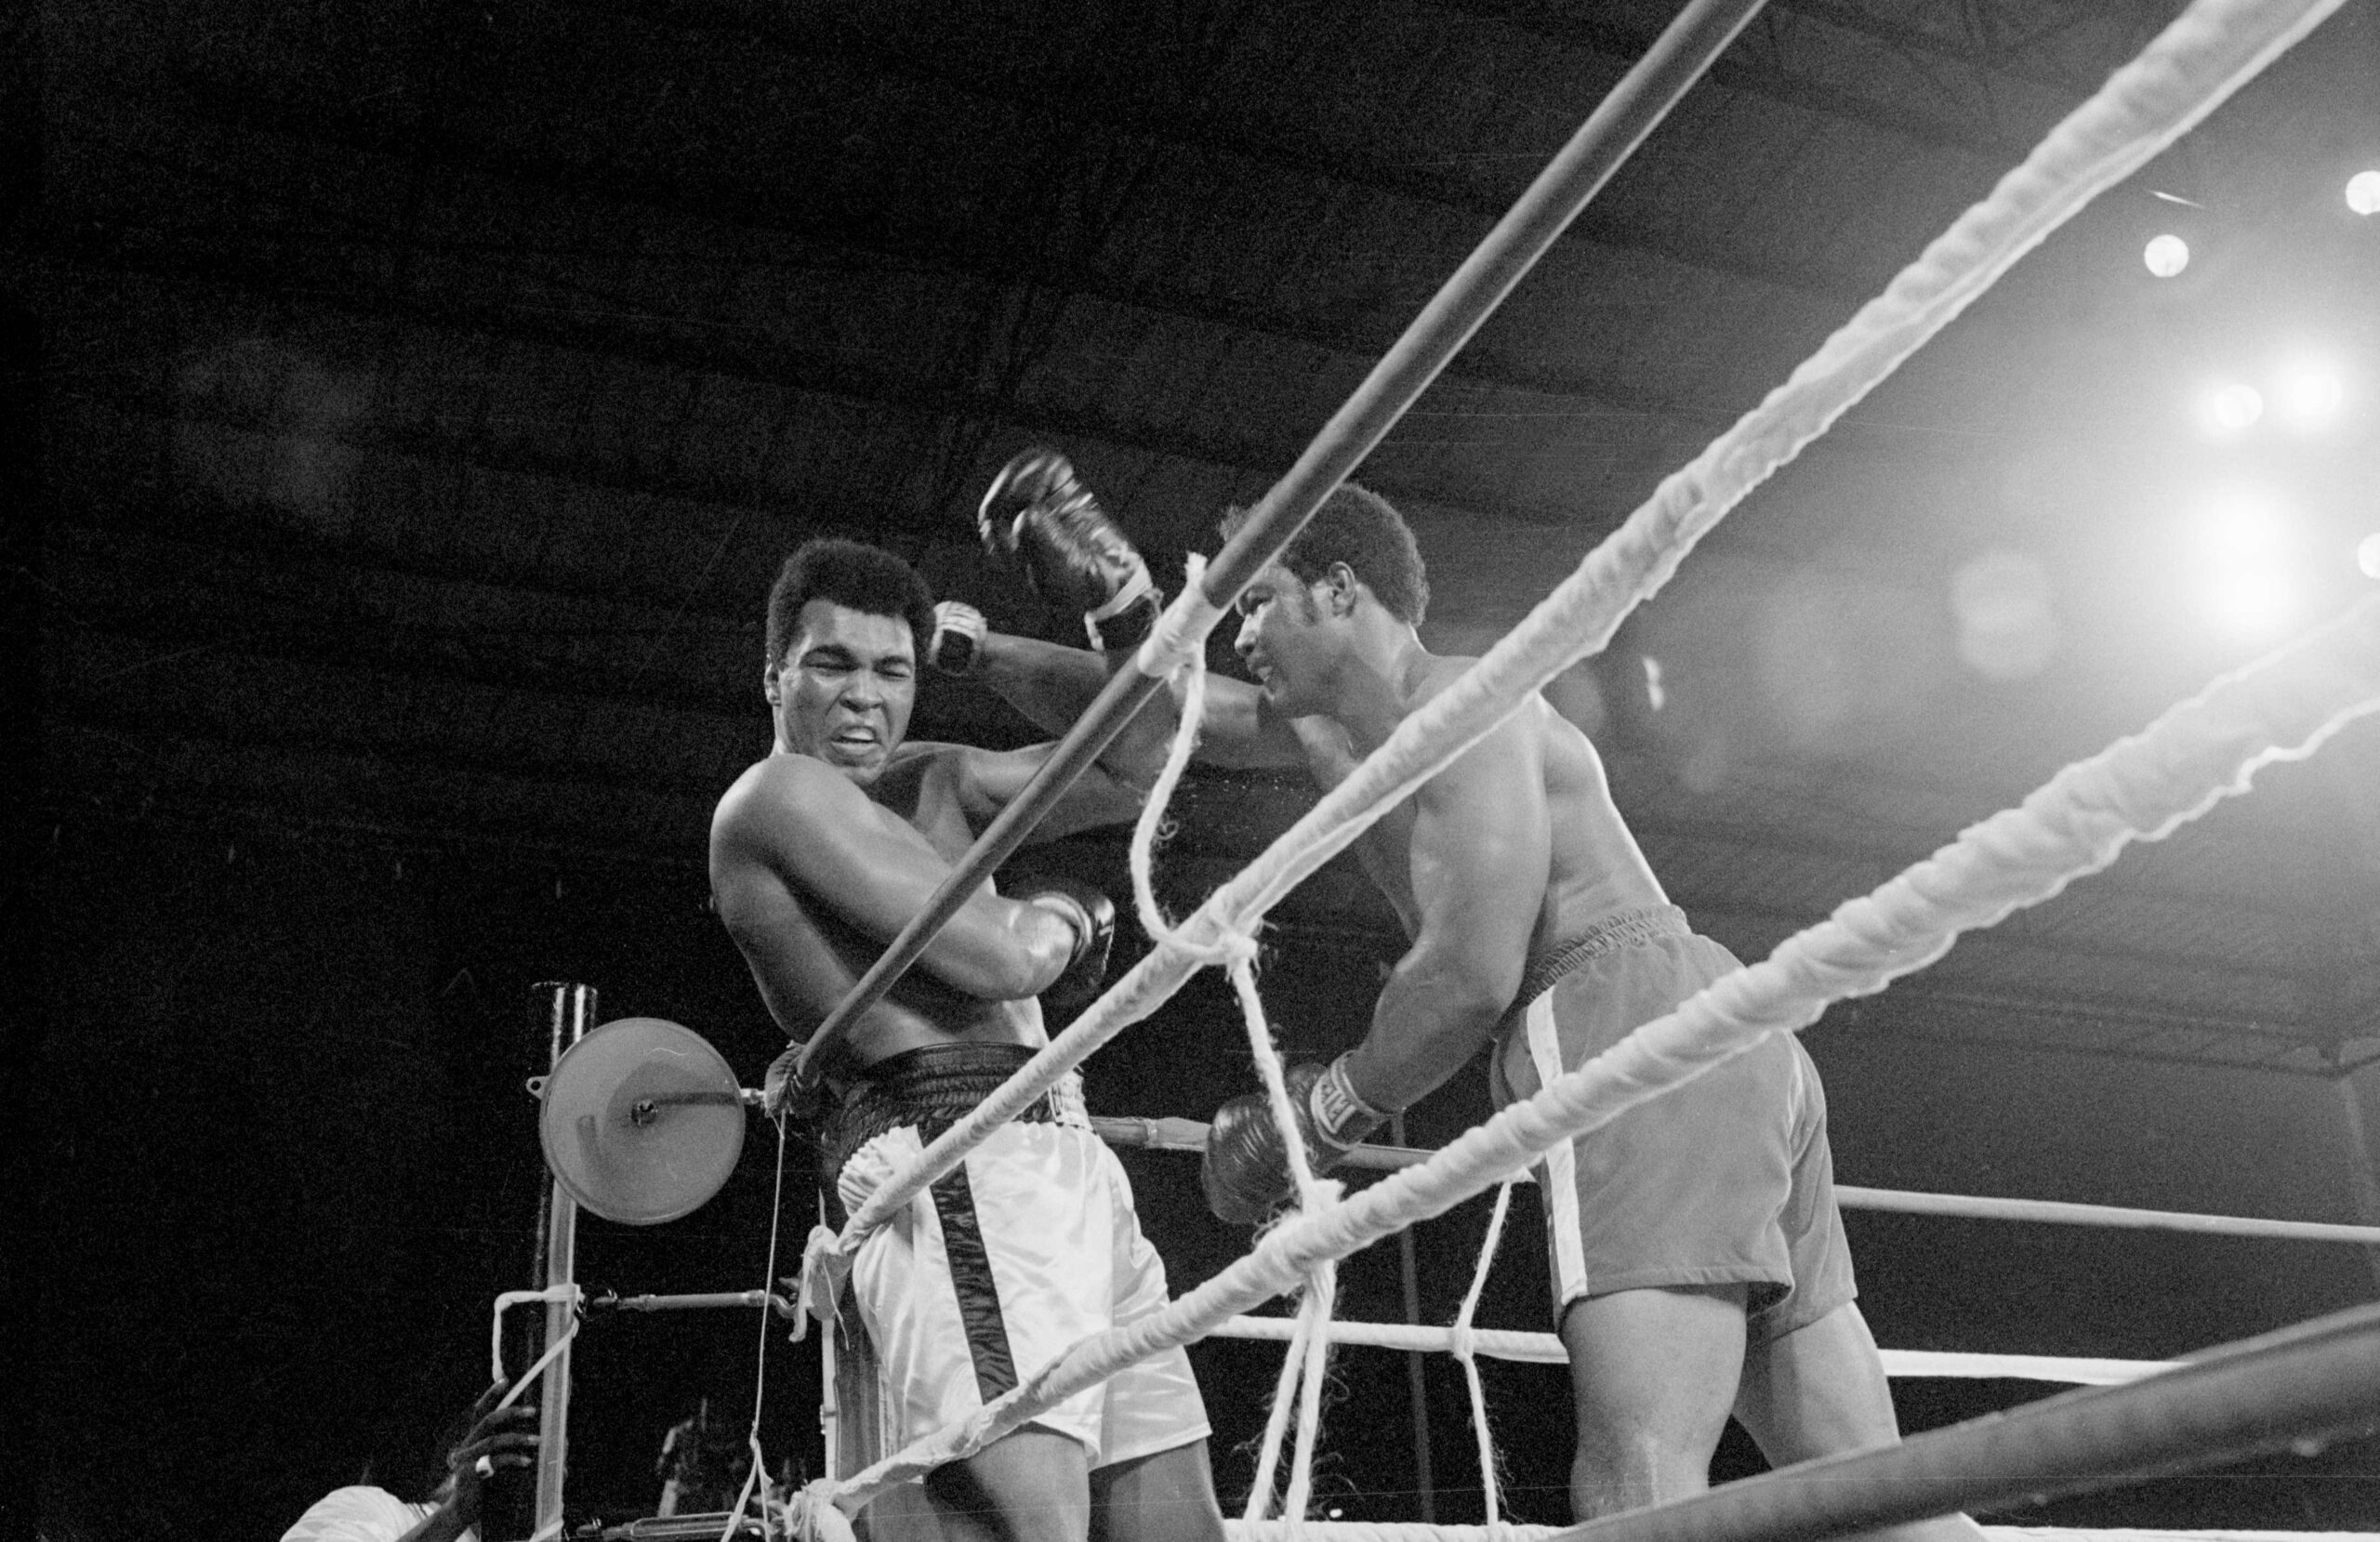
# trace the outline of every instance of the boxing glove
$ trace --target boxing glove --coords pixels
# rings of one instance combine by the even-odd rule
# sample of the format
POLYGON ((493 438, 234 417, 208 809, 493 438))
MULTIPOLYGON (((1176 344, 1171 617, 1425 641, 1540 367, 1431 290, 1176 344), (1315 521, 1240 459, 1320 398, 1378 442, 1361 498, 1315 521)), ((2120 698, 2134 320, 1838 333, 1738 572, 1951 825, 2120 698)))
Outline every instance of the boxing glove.
POLYGON ((928 642, 926 664, 937 672, 957 677, 972 676, 980 668, 987 628, 984 615, 972 607, 959 601, 942 601, 933 607, 933 628, 928 642))
POLYGON ((1059 608, 1081 611, 1092 647, 1103 650, 1137 646, 1152 626, 1163 603, 1142 557, 1078 480, 1065 456, 1040 447, 1016 455, 998 472, 978 509, 978 532, 994 561, 1021 569, 1029 587, 1044 601, 1059 608))
POLYGON ((1046 1007, 1067 1013, 1095 998, 1103 986, 1114 938, 1116 918, 1114 903, 1102 890, 1064 876, 1034 876, 1022 882, 1012 896, 1020 902, 1052 910, 1073 929, 1077 937, 1066 968, 1039 995, 1046 1007))
MULTIPOLYGON (((1267 1097, 1259 1092, 1232 1099, 1219 1108, 1210 1127, 1202 1157, 1201 1184, 1210 1209, 1218 1218, 1239 1225, 1259 1223, 1294 1191, 1286 1153, 1267 1097)), ((1344 1054, 1326 1068, 1309 1062, 1285 1069, 1284 1084, 1312 1168, 1319 1177, 1389 1117, 1353 1091, 1344 1054)))

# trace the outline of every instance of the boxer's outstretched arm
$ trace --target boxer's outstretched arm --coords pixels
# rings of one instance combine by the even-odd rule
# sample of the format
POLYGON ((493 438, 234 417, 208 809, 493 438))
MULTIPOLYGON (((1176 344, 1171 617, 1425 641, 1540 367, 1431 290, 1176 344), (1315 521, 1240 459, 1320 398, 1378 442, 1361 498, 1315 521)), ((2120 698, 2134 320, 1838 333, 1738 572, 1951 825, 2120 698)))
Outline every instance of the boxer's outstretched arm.
MULTIPOLYGON (((1090 708, 1125 653, 1104 655, 1036 639, 992 632, 985 639, 975 679, 998 693, 1045 732, 1063 734, 1090 708)), ((1244 680, 1209 675, 1197 758, 1203 763, 1231 767, 1302 765, 1306 753, 1289 724, 1265 709, 1261 692, 1244 680)), ((1099 760, 1125 781, 1144 787, 1161 767, 1179 717, 1179 703, 1170 690, 1157 692, 1114 740, 1099 760)))
POLYGON ((1419 924, 1412 943, 1384 986, 1366 1037, 1346 1068, 1355 1093, 1377 1109, 1403 1110, 1445 1081, 1488 1041, 1519 987, 1549 877, 1551 824, 1544 790, 1540 743, 1519 722, 1507 722, 1418 792, 1408 866, 1419 924))
MULTIPOLYGON (((912 826, 876 804, 834 769, 806 757, 781 754, 760 763, 723 798, 712 825, 712 884, 722 918, 755 966, 790 980, 816 972, 816 915, 866 936, 887 943, 921 911, 952 867, 912 826)), ((948 986, 985 1000, 1017 999, 1041 992, 1065 969, 1078 940, 1074 929, 1045 907, 1001 899, 986 884, 969 899, 927 946, 919 967, 948 986)))

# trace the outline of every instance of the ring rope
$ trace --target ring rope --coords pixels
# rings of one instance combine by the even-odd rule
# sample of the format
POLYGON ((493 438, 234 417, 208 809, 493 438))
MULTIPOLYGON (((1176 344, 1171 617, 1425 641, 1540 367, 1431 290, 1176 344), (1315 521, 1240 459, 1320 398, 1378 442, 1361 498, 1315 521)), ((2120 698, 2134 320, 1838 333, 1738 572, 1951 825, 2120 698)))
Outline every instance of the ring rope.
POLYGON ((1085 1338, 983 1410, 849 1479, 837 1496, 848 1509, 887 1487, 972 1453, 1056 1403, 1157 1351, 1204 1337, 1227 1318, 1295 1285, 1315 1261, 1342 1257, 1444 1209, 1525 1166, 1554 1142, 1575 1138, 1776 1033, 1808 1024, 1835 998, 1873 991, 1940 956, 1961 930, 1992 922, 2109 864, 2131 839, 2160 837, 2245 786, 2254 771, 2275 760, 2304 758, 2351 718, 2380 707, 2380 598, 2362 602, 2327 626, 2166 711, 2144 731, 2064 770, 2019 805, 1967 829, 1950 846, 1781 944, 1767 959, 1729 974, 1599 1056, 1461 1136, 1429 1158, 1316 1213, 1298 1215, 1259 1239, 1253 1250, 1183 1298, 1136 1322, 1085 1338))
MULTIPOLYGON (((1966 832, 1961 841, 1642 1030, 1581 1073, 1561 1078, 1446 1150, 1346 1203, 1290 1219, 1201 1290, 1135 1325, 1088 1339, 987 1408, 840 1485, 844 1503, 920 1456, 928 1470, 972 1452, 1065 1395, 1293 1284, 1298 1274, 1456 1202, 1555 1141, 1580 1133, 1773 1033, 1806 1024, 1834 996, 1870 992, 1939 956, 1962 929, 1989 923, 2110 862, 2129 838, 2164 833, 2243 783, 2265 760, 2305 753, 2371 702, 2373 682, 2321 652, 2373 631, 2380 605, 2369 605, 2264 666, 2228 679, 2102 756, 2069 768, 2020 807, 1966 832), (2310 665, 2321 679, 2294 681, 2279 666, 2310 665)), ((1234 915, 1238 931, 1368 824, 1484 735, 1554 673, 1601 646, 1629 607, 1665 580, 1700 534, 2092 194, 2139 166, 2333 9, 2339 0, 2200 0, 2101 89, 1765 402, 1678 473, 1458 683, 1401 724, 1387 743, 1263 855, 1204 903, 1183 930, 1205 942, 1234 915)), ((846 1250, 1103 1042, 1170 995, 1195 963, 1165 942, 1013 1078, 861 1206, 838 1242, 846 1250)))
POLYGON ((2038 148, 1753 410, 1673 475, 1535 610, 1456 683, 1400 724, 1387 742, 1250 866, 1222 887, 1183 924, 1180 942, 1160 944, 999 1090, 934 1141, 907 1171, 886 1183, 852 1216, 840 1241, 847 1250, 1109 1038, 1157 1008, 1197 964, 1184 944, 1241 931, 1385 812, 1486 734, 1556 673, 1603 646, 1631 607, 1662 585, 1698 538, 2094 194, 2128 175, 2199 121, 2343 0, 2199 0, 2052 131, 2038 148))
MULTIPOLYGON (((1299 1390, 1297 1437, 1283 1512, 1296 1528, 1306 1513, 1330 1336, 1328 1331, 1336 1297, 1337 1267, 1334 1259, 1318 1265, 1308 1274, 1298 1320, 1301 1335, 1284 1357, 1245 1517, 1261 1520, 1273 1496, 1275 1471, 1294 1391, 1299 1390)), ((1154 850, 1168 830, 1165 815, 1196 745, 1203 713, 1207 674, 1203 644, 1178 626, 1167 633, 1168 652, 1162 662, 1144 651, 1142 668, 1166 662, 1169 684, 1180 696, 1175 727, 1162 770, 1148 793, 1130 847, 1130 865, 1138 916, 1150 939, 1193 949, 1166 917, 1154 889, 1154 850)), ((1223 966, 1242 1009, 1244 1027, 1302 1208, 1310 1210, 1334 1202, 1341 1185, 1318 1181, 1306 1153, 1254 977, 1256 944, 1252 934, 1230 932, 1203 951, 1206 962, 1223 966)), ((1192 552, 1185 563, 1185 593, 1201 593, 1206 559, 1192 552)))
MULTIPOLYGON (((2166 1231, 2187 1233, 2332 1243, 2380 1246, 2380 1226, 2166 1211, 2070 1202, 1964 1195, 1838 1184, 1834 1192, 1841 1208, 1948 1217, 2166 1231)), ((1203 1122, 1170 1116, 1091 1115, 1092 1127, 1111 1145, 1174 1153, 1202 1153, 1207 1127, 1203 1122)), ((1417 1165, 1432 1154, 1426 1148, 1373 1145, 1357 1147, 1344 1166, 1388 1170, 1417 1165)), ((1514 1182, 1533 1182, 1533 1175, 1518 1175, 1514 1182)))
MULTIPOLYGON (((2117 1385, 2172 1368, 2177 1362, 1947 1351, 1882 1350, 1886 1375, 1901 1378, 2023 1379, 2074 1385, 2117 1385)), ((1408 1351, 1460 1353, 1455 1329, 1447 1326, 1339 1321, 1329 1326, 1333 1344, 1408 1351)), ((1471 1327, 1468 1339, 1476 1354, 1514 1363, 1566 1364, 1567 1353, 1560 1338, 1552 1333, 1471 1327)), ((1276 1342, 1298 1342, 1296 1318, 1236 1315, 1215 1326, 1209 1338, 1276 1342)))
POLYGON ((1500 1247, 1514 1181, 1509 1178, 1500 1185, 1470 1285, 1448 1334, 1448 1347, 1463 1369, 1472 1408, 1474 1435, 1481 1477, 1485 1521, 1491 1539, 1504 1535, 1499 1507, 1497 1461, 1482 1379, 1476 1364, 1480 1338, 1473 1324, 1491 1265, 1500 1247))

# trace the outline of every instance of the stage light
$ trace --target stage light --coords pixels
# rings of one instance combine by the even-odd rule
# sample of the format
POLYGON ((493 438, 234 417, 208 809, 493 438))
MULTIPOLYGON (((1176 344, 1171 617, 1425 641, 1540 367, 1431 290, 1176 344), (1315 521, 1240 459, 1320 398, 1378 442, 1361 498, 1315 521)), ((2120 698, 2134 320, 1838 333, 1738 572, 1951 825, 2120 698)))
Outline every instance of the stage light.
POLYGON ((2252 488, 2233 488, 2220 493, 2201 509, 2192 531, 2202 575, 2202 593, 2205 613, 2228 634, 2253 639, 2265 638, 2289 624, 2297 609, 2297 591, 2290 569, 2296 534, 2283 511, 2267 496, 2252 488))
POLYGON ((2228 433, 2240 432, 2255 424, 2263 415, 2265 404, 2262 394, 2247 384, 2233 382, 2216 388, 2205 400, 2205 416, 2215 429, 2228 433))
POLYGON ((2228 572, 2269 566, 2283 554, 2287 544, 2287 526, 2269 501, 2251 491, 2236 490, 2218 496, 2206 507, 2198 520, 2195 533, 2199 550, 2214 567, 2228 572))
POLYGON ((1659 712, 1665 706, 1667 697, 1663 680, 1662 667, 1659 660, 1646 654, 1642 660, 1646 687, 1647 701, 1652 710, 1659 712))
POLYGON ((2301 359, 2284 366, 2275 382, 2275 405, 2281 417, 2293 428, 2309 430, 2327 427, 2336 416, 2345 398, 2344 385, 2337 373, 2320 362, 2301 359))
POLYGON ((2357 548, 2357 560, 2359 568, 2367 576, 2380 580, 2380 532, 2362 538, 2357 548))
POLYGON ((2369 217, 2380 212, 2380 169, 2362 171, 2350 178, 2346 186, 2346 199, 2350 208, 2357 214, 2369 217))
POLYGON ((2158 278, 2171 278, 2182 272, 2188 263, 2190 255, 2188 244, 2181 237, 2169 233, 2162 233, 2152 238, 2144 248, 2143 259, 2148 270, 2158 278))
POLYGON ((2284 573, 2273 569, 2250 569, 2223 575, 2210 583, 2205 597, 2207 611, 2220 626, 2236 636, 2252 639, 2268 636, 2283 628, 2295 609, 2295 592, 2284 573))

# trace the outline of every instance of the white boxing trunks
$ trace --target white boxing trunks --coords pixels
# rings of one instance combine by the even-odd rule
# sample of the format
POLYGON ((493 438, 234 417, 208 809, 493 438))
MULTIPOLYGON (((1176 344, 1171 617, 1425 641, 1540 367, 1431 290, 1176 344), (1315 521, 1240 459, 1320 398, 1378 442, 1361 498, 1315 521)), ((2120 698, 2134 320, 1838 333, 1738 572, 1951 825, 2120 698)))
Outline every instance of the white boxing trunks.
MULTIPOLYGON (((980 1409, 1086 1337, 1159 1311, 1169 1299, 1162 1260, 1140 1232, 1128 1177, 1082 1116, 1078 1097, 1040 1099, 862 1244, 838 1310, 838 1472, 846 1475, 980 1409)), ((867 1067, 827 1126, 827 1162, 844 1214, 1031 1057, 1019 1047, 959 1045, 913 1050, 867 1067)), ((1176 1347, 1046 1411, 1033 1422, 1080 1442, 1093 1469, 1152 1455, 1206 1437, 1210 1429, 1185 1352, 1176 1347)))

